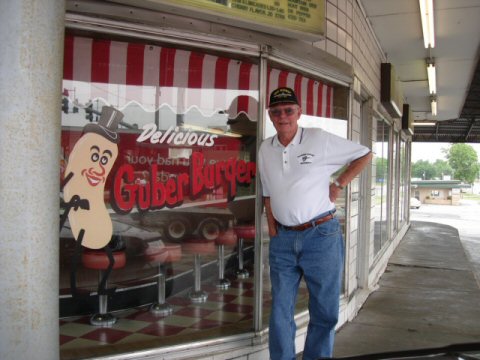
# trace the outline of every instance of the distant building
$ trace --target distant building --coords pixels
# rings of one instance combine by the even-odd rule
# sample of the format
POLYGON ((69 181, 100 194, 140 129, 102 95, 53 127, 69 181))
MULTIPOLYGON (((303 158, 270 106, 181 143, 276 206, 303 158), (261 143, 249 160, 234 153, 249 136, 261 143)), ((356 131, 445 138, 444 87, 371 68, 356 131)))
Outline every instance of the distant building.
POLYGON ((461 198, 462 189, 470 188, 470 185, 464 184, 459 180, 411 180, 411 197, 419 199, 422 203, 431 204, 458 205, 461 198))

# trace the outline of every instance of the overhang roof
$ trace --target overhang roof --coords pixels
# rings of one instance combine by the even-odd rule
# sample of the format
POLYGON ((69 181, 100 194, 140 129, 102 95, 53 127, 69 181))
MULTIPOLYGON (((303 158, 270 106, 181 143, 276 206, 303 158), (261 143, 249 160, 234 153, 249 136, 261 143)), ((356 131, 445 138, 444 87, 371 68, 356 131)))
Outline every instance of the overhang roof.
POLYGON ((411 183, 411 187, 414 188, 433 188, 437 189, 454 188, 470 188, 470 186, 471 185, 462 183, 460 180, 412 180, 411 183))
POLYGON ((480 32, 480 0, 434 0, 434 10, 436 45, 433 49, 424 49, 418 0, 357 0, 362 6, 388 62, 393 64, 403 87, 404 99, 412 108, 415 122, 436 122, 434 126, 415 126, 414 130, 413 141, 424 142, 472 142, 480 143, 480 62, 479 58, 480 32), (435 61, 437 72, 437 87, 438 115, 433 117, 430 110, 430 99, 426 68, 426 59, 432 57, 435 61))

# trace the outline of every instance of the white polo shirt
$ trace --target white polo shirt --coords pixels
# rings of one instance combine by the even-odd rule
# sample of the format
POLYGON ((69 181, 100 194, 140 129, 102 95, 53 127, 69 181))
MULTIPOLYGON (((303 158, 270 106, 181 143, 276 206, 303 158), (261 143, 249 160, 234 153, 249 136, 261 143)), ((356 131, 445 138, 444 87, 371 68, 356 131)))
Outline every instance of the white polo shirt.
POLYGON ((329 199, 329 188, 331 175, 347 164, 367 154, 371 151, 364 146, 317 128, 303 128, 299 127, 295 136, 291 143, 285 147, 279 142, 277 135, 263 141, 260 148, 258 161, 263 190, 263 196, 270 197, 272 212, 275 219, 282 224, 288 226, 295 226, 311 220, 321 214, 333 209, 335 205, 329 199))

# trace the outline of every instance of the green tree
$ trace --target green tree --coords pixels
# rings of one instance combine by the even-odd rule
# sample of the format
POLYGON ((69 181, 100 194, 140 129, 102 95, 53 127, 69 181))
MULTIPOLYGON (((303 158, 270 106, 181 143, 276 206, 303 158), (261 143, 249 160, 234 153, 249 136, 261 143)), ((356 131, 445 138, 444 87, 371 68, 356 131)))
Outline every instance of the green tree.
POLYGON ((466 182, 464 183, 473 184, 479 172, 480 167, 479 167, 477 154, 473 147, 467 144, 461 143, 456 143, 450 147, 447 156, 448 162, 451 167, 454 171, 454 178, 466 182))
POLYGON ((376 164, 376 181, 379 182, 384 182, 385 180, 388 176, 388 159, 380 157, 375 158, 376 164))
POLYGON ((412 164, 412 177, 414 178, 418 178, 424 180, 430 180, 435 178, 436 172, 435 168, 433 164, 426 160, 420 160, 412 164))
POLYGON ((453 170, 447 161, 443 160, 437 159, 433 165, 435 169, 435 177, 436 177, 442 180, 444 175, 453 175, 453 170))

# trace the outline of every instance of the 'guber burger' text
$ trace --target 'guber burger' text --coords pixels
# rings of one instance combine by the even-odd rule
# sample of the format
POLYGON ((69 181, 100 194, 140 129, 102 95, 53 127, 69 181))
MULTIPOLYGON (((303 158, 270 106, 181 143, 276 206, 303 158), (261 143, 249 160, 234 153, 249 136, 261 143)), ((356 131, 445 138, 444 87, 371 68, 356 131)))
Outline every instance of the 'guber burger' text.
POLYGON ((202 152, 192 152, 189 162, 190 166, 190 173, 180 173, 175 176, 170 177, 165 181, 160 181, 160 174, 161 170, 157 164, 151 164, 149 174, 149 181, 141 182, 135 181, 134 167, 130 164, 124 164, 116 172, 113 184, 113 192, 112 205, 117 212, 128 213, 136 206, 141 211, 159 209, 166 207, 173 208, 181 205, 187 193, 191 199, 196 199, 206 192, 220 186, 226 185, 228 190, 228 197, 230 201, 237 195, 237 185, 247 185, 251 183, 256 173, 255 163, 237 159, 231 159, 224 161, 219 161, 213 164, 207 164, 202 152))

